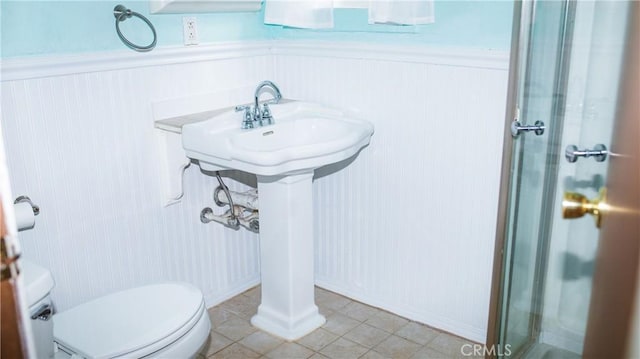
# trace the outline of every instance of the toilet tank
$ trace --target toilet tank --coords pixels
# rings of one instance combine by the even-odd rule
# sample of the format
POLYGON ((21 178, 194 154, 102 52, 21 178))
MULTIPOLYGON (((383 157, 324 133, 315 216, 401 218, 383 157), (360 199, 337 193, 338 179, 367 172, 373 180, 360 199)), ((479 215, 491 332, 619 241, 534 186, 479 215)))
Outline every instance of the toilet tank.
POLYGON ((26 290, 26 298, 28 303, 32 329, 37 358, 52 358, 54 353, 53 340, 53 322, 51 318, 53 311, 52 303, 50 297, 50 293, 55 284, 49 270, 34 263, 25 260, 21 260, 21 273, 26 290))

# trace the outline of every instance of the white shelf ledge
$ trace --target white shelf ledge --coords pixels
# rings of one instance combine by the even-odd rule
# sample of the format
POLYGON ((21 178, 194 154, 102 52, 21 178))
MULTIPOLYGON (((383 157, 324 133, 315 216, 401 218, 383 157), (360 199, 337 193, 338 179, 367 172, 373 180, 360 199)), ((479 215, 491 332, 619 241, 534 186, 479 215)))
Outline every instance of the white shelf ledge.
POLYGON ((152 14, 175 13, 205 13, 228 12, 255 12, 261 9, 262 0, 150 0, 150 11, 152 14))

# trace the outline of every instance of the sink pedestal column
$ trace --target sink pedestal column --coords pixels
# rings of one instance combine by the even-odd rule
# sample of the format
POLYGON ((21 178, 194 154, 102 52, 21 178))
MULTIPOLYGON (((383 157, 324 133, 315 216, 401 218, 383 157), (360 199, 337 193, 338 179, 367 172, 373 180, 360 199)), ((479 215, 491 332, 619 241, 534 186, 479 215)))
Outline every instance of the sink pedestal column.
POLYGON ((258 182, 260 225, 260 250, 262 290, 262 298, 257 314, 250 320, 253 325, 263 330, 288 340, 295 340, 309 333, 324 324, 325 318, 319 314, 318 309, 314 302, 314 257, 312 195, 313 170, 303 173, 285 176, 257 176, 258 182))

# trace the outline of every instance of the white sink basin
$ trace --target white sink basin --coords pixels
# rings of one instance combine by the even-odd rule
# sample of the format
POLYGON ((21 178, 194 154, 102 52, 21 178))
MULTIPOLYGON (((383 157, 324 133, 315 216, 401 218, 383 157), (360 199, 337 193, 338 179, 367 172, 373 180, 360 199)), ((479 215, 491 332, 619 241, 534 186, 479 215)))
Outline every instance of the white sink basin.
POLYGON ((264 176, 281 175, 311 170, 329 164, 341 161, 352 156, 369 143, 373 130, 373 125, 367 121, 349 117, 341 111, 311 103, 294 101, 281 104, 269 105, 276 124, 250 129, 240 129, 244 113, 232 110, 204 121, 184 125, 182 131, 182 143, 188 157, 199 161, 201 167, 206 170, 235 169, 264 176))

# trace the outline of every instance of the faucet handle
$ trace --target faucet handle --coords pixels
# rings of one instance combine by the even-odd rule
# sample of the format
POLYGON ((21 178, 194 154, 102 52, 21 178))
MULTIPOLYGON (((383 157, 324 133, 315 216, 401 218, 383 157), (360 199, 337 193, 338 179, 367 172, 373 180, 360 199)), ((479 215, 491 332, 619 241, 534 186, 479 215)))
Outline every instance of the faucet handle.
POLYGON ((264 103, 263 105, 262 114, 262 119, 268 123, 266 124, 272 124, 274 123, 272 115, 269 106, 268 108, 268 103, 264 103))
POLYGON ((244 115, 241 128, 244 129, 249 129, 254 128, 254 117, 252 113, 252 109, 251 106, 247 106, 243 105, 241 106, 236 106, 235 109, 236 112, 244 111, 244 115))

